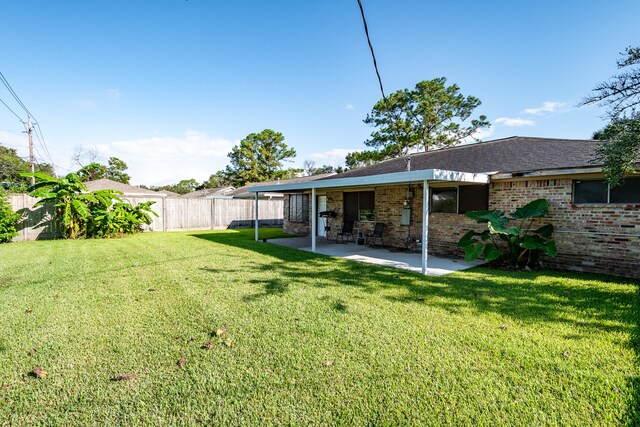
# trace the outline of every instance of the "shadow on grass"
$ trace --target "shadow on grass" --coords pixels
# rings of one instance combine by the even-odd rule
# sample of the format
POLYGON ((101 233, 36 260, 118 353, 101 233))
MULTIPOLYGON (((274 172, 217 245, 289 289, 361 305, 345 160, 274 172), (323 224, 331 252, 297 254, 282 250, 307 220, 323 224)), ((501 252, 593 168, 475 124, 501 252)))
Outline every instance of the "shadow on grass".
MULTIPOLYGON (((259 261, 249 267, 259 273, 276 273, 279 279, 253 281, 263 286, 263 292, 247 299, 251 300, 270 295, 283 295, 288 289, 287 282, 316 287, 355 287, 366 293, 380 293, 381 297, 399 304, 425 304, 455 313, 464 310, 493 313, 524 322, 532 322, 569 324, 579 330, 628 333, 631 338, 629 345, 633 347, 640 366, 640 300, 637 288, 638 282, 599 275, 557 271, 523 272, 511 272, 480 267, 461 273, 440 277, 425 276, 409 271, 354 262, 284 247, 254 241, 247 235, 232 233, 193 234, 197 238, 252 251, 268 257, 271 261, 259 261), (390 288, 404 290, 400 294, 387 292, 390 288)), ((633 391, 627 416, 630 425, 640 425, 640 377, 628 378, 633 391)), ((347 312, 347 305, 343 300, 332 306, 338 312, 347 312)), ((578 333, 564 338, 582 340, 582 334, 578 333)))

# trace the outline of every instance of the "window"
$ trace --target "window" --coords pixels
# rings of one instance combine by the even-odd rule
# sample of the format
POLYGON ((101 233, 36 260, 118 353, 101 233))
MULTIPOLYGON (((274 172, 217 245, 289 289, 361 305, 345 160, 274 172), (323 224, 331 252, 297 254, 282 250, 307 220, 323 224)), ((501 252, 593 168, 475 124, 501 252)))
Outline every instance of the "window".
POLYGON ((347 192, 343 193, 344 209, 344 221, 375 221, 375 191, 363 191, 361 192, 347 192))
POLYGON ((289 197, 289 222, 296 222, 307 223, 309 220, 309 196, 306 194, 290 194, 289 197))
POLYGON ((488 185, 465 185, 460 187, 432 188, 431 193, 431 213, 464 213, 468 211, 481 210, 488 210, 488 185))
POLYGON ((457 188, 453 187, 448 188, 433 188, 431 194, 431 213, 457 213, 457 188))
POLYGON ((640 177, 635 177, 631 178, 626 178, 622 184, 611 189, 605 180, 578 180, 574 181, 574 186, 573 201, 575 204, 598 203, 640 203, 640 177))
POLYGON ((458 213, 464 213, 468 211, 488 210, 489 189, 489 185, 468 185, 468 186, 459 186, 459 206, 458 213))

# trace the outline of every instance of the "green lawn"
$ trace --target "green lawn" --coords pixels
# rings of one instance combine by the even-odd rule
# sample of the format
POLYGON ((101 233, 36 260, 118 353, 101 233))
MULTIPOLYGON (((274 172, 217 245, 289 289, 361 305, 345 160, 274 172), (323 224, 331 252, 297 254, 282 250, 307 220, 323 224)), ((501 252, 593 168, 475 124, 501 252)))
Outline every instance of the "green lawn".
MULTIPOLYGON (((640 420, 637 341, 639 313, 637 283, 601 276, 549 272, 511 273, 482 268, 438 278, 327 257, 251 241, 252 230, 190 233, 151 233, 115 240, 43 241, 0 245, 0 425, 42 424, 47 425, 89 424, 330 425, 634 425, 640 420), (29 375, 36 365, 49 372, 45 379, 29 375), (133 374, 132 380, 112 381, 119 374, 133 374), (229 328, 221 337, 214 336, 217 327, 229 328)), ((264 236, 278 236, 279 230, 261 230, 264 236)))

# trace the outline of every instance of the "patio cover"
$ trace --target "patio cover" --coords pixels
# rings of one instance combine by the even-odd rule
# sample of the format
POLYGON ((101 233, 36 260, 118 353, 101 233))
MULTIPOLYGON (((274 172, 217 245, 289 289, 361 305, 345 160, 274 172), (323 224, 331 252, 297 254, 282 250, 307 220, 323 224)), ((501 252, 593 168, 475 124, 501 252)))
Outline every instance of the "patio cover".
MULTIPOLYGON (((423 183, 422 236, 422 273, 426 275, 428 258, 427 250, 428 240, 429 183, 434 182, 470 183, 487 184, 490 179, 489 174, 461 172, 437 169, 420 170, 344 178, 322 179, 313 181, 292 183, 283 182, 279 184, 256 186, 251 186, 247 190, 255 193, 255 239, 258 240, 259 222, 259 192, 290 192, 311 191, 311 229, 316 230, 317 213, 316 200, 316 189, 331 189, 395 185, 423 183)), ((312 245, 312 252, 316 252, 316 232, 311 231, 312 245)))

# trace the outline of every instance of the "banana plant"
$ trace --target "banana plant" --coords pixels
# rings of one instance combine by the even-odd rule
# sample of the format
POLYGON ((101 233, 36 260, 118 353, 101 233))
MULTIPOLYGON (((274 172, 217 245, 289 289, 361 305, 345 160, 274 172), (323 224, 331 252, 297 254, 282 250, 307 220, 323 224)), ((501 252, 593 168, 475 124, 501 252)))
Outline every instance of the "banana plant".
POLYGON ((525 266, 529 267, 536 263, 541 253, 554 257, 557 253, 556 242, 550 238, 554 229, 552 224, 547 224, 534 229, 533 224, 536 219, 548 215, 548 203, 546 199, 537 199, 517 209, 507 217, 503 211, 496 210, 468 212, 464 215, 481 223, 487 223, 487 229, 481 232, 469 231, 459 240, 458 245, 465 250, 465 260, 469 261, 477 259, 481 256, 488 261, 503 259, 513 266, 525 266), (518 225, 508 226, 514 222, 518 225))
POLYGON ((85 234, 87 223, 91 217, 91 207, 96 205, 108 207, 115 201, 122 201, 118 196, 121 192, 113 190, 101 190, 89 192, 79 175, 71 173, 59 179, 43 173, 21 174, 26 177, 34 176, 38 181, 28 189, 33 197, 42 198, 33 206, 51 205, 55 207, 57 217, 61 225, 63 238, 75 239, 85 234))

